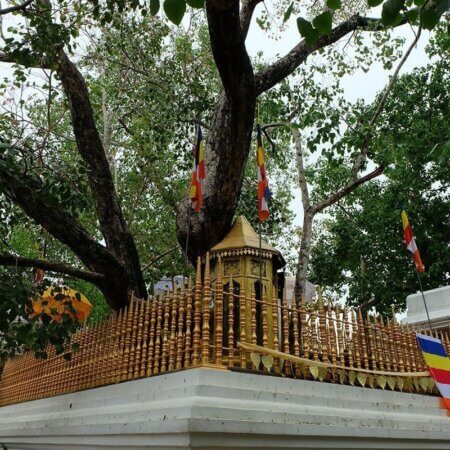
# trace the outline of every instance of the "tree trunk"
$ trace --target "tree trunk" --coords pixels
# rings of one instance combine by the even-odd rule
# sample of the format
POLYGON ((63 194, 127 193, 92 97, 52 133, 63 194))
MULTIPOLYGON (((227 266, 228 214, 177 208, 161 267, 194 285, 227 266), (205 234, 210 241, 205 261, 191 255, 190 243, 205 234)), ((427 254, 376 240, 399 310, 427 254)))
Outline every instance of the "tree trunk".
POLYGON ((249 153, 255 108, 255 99, 249 99, 245 107, 240 107, 239 113, 233 112, 233 108, 223 91, 215 110, 209 133, 206 142, 205 154, 206 176, 206 183, 203 206, 200 213, 192 212, 189 200, 185 199, 178 205, 177 224, 177 237, 183 249, 186 245, 188 220, 191 213, 188 254, 190 260, 194 262, 196 257, 204 254, 213 246, 223 238, 230 228, 237 205, 242 185, 245 165, 249 153))
POLYGON ((300 249, 297 266, 295 288, 295 298, 298 304, 300 303, 305 292, 307 277, 307 270, 308 268, 311 250, 312 232, 312 228, 314 216, 313 212, 307 210, 304 215, 303 226, 300 249))

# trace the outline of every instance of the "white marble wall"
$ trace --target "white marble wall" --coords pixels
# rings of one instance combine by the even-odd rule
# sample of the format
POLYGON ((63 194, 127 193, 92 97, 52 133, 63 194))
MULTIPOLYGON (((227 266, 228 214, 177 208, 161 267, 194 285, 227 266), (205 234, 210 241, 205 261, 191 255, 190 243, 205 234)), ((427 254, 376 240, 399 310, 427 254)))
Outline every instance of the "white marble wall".
MULTIPOLYGON (((424 292, 425 300, 431 321, 436 327, 443 327, 450 323, 450 286, 446 286, 424 292)), ((407 316, 405 322, 410 324, 427 323, 427 317, 423 298, 421 293, 416 293, 408 296, 406 300, 407 304, 407 316)))
POLYGON ((284 449, 450 449, 450 419, 440 407, 438 398, 434 397, 300 380, 296 380, 210 369, 194 369, 184 371, 6 407, 0 409, 0 440, 9 450, 22 449, 62 449, 66 450, 109 449, 247 449, 251 448, 284 449))

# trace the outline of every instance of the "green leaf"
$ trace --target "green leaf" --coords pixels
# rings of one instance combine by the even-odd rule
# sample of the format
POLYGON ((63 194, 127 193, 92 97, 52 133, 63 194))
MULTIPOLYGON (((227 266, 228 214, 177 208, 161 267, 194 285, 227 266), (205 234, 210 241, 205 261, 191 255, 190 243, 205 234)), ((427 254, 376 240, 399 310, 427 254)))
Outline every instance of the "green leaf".
POLYGON ((414 3, 415 5, 420 7, 424 5, 425 4, 425 0, 414 0, 414 3))
POLYGON ((413 10, 409 10, 406 14, 407 18, 411 23, 415 23, 417 20, 419 16, 419 11, 416 9, 411 9, 413 10))
POLYGON ((440 16, 435 10, 428 9, 428 10, 423 11, 421 15, 421 19, 422 27, 425 29, 432 30, 437 24, 439 22, 440 16))
POLYGON ((204 0, 186 0, 187 4, 193 8, 198 8, 200 9, 204 7, 204 0))
POLYGON ((316 29, 320 31, 321 34, 323 34, 327 35, 331 33, 332 27, 332 15, 330 11, 327 11, 323 13, 314 18, 312 23, 316 29))
POLYGON ((150 0, 150 12, 152 16, 155 16, 158 12, 160 8, 160 0, 150 0))
POLYGON ((450 11, 450 1, 448 0, 441 0, 435 7, 436 12, 441 16, 443 14, 448 11, 450 11))
POLYGON ((368 5, 371 7, 375 7, 381 4, 382 2, 383 4, 383 0, 368 0, 368 5))
POLYGON ((341 6, 341 0, 327 0, 327 4, 328 8, 333 9, 331 10, 336 10, 340 8, 341 6))
POLYGON ((179 25, 182 20, 186 10, 186 5, 185 0, 164 0, 164 10, 167 16, 174 24, 179 25))
POLYGON ((389 26, 393 25, 397 23, 399 19, 401 9, 405 6, 405 0, 388 0, 383 4, 382 15, 382 20, 383 24, 389 26))
POLYGON ((291 3, 287 9, 284 15, 283 22, 286 23, 289 19, 291 16, 293 9, 294 3, 291 3))
POLYGON ((320 35, 320 32, 311 25, 311 23, 303 18, 299 17, 298 19, 297 17, 297 26, 299 31, 301 35, 305 40, 308 45, 312 45, 316 42, 320 35))

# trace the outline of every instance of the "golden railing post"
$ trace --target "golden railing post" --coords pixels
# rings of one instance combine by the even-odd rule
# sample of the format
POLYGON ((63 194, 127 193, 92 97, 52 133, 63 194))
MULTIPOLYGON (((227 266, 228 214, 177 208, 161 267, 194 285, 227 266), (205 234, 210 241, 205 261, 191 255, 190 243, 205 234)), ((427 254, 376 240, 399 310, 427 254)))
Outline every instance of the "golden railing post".
POLYGON ((158 300, 159 298, 155 293, 151 301, 150 326, 149 339, 148 350, 148 354, 146 370, 146 376, 148 377, 152 375, 154 369, 155 363, 155 351, 156 345, 155 341, 156 335, 156 326, 158 311, 158 300))
POLYGON ((365 326, 363 320, 361 309, 359 309, 358 312, 358 327, 361 338, 361 344, 362 356, 364 367, 365 369, 369 369, 369 364, 367 348, 367 343, 366 339, 365 326))
POLYGON ((155 339, 155 344, 153 364, 153 374, 158 374, 160 371, 160 362, 161 348, 162 332, 163 310, 163 293, 161 292, 158 299, 157 312, 156 328, 155 339))
MULTIPOLYGON (((274 292, 272 299, 272 312, 273 334, 273 348, 275 351, 279 351, 279 327, 278 323, 279 319, 278 312, 278 299, 276 294, 274 292)), ((257 341, 256 338, 256 305, 254 293, 252 290, 252 299, 253 303, 252 304, 255 309, 254 313, 255 315, 255 332, 254 337, 255 341, 255 345, 257 341)), ((274 362, 274 369, 275 373, 280 373, 280 364, 277 358, 274 362)), ((253 328, 252 330, 252 344, 253 342, 253 328)), ((253 318, 253 311, 252 316, 253 318)))
POLYGON ((126 327, 125 334, 123 355, 121 373, 121 381, 126 381, 128 377, 128 365, 130 350, 131 339, 132 327, 132 323, 134 303, 132 298, 130 304, 129 302, 126 320, 126 327))
POLYGON ((133 379, 136 354, 136 349, 137 327, 139 310, 138 310, 140 302, 134 297, 134 293, 132 293, 132 299, 131 301, 135 303, 133 310, 132 319, 132 329, 130 341, 130 348, 128 366, 128 375, 126 379, 131 380, 133 379))
POLYGON ((393 328, 391 324, 391 322, 388 317, 387 320, 386 327, 386 331, 388 334, 388 347, 390 355, 391 366, 393 371, 398 371, 396 356, 394 337, 393 328))
POLYGON ((188 287, 186 301, 187 302, 186 309, 186 332, 184 360, 184 368, 190 367, 191 361, 192 339, 192 330, 191 332, 192 324, 192 302, 193 298, 192 285, 191 279, 189 276, 188 283, 188 287))
POLYGON ((175 355, 176 336, 177 318, 178 296, 178 290, 176 286, 174 286, 172 302, 172 306, 170 322, 170 330, 169 353, 169 359, 168 370, 173 371, 175 367, 175 361, 176 353, 175 355))
MULTIPOLYGON (((246 341, 246 302, 245 291, 243 288, 239 296, 240 316, 240 342, 245 343, 246 341)), ((246 368, 246 359, 247 361, 246 353, 242 347, 240 353, 241 368, 246 368)), ((266 343, 267 341, 267 320, 266 322, 266 343)), ((266 320, 267 318, 267 308, 266 310, 266 320)), ((264 295, 262 298, 264 299, 264 295)), ((263 310, 264 312, 264 307, 263 310)))
POLYGON ((144 318, 144 314, 145 302, 141 299, 139 302, 138 313, 135 318, 137 322, 136 351, 135 353, 134 370, 132 378, 135 379, 140 376, 140 371, 142 359, 142 346, 143 336, 144 318))
POLYGON ((352 337, 356 365, 357 369, 362 367, 359 341, 359 331, 357 327, 356 313, 352 310, 350 310, 350 316, 352 323, 352 337))
MULTIPOLYGON (((329 327, 328 334, 330 338, 330 345, 331 361, 333 365, 337 365, 337 344, 335 324, 335 320, 333 316, 333 310, 331 306, 331 301, 328 304, 328 323, 329 327)), ((336 380, 336 368, 331 370, 333 380, 336 380)))
POLYGON ((302 356, 309 359, 310 355, 308 329, 308 325, 306 309, 305 304, 305 298, 302 294, 300 311, 301 319, 301 338, 302 352, 302 356))
POLYGON ((215 363, 218 365, 222 365, 223 347, 223 264, 221 258, 219 257, 218 261, 216 283, 215 308, 215 324, 214 328, 215 344, 215 363))
POLYGON ((366 324, 367 328, 367 333, 369 342, 370 356, 371 360, 372 370, 377 370, 377 362, 375 346, 375 342, 373 334, 373 330, 371 321, 369 313, 367 312, 366 324))
POLYGON ((348 312, 345 306, 344 305, 343 312, 343 318, 345 325, 345 334, 346 334, 345 338, 346 346, 348 357, 348 366, 352 368, 354 367, 353 351, 351 343, 350 334, 350 328, 349 323, 348 312))
POLYGON ((161 361, 160 372, 163 373, 167 371, 167 365, 169 345, 169 324, 170 314, 171 300, 170 291, 168 290, 165 297, 164 302, 164 316, 163 314, 164 320, 163 327, 162 344, 161 361))
POLYGON ((139 377, 141 378, 146 376, 146 369, 148 362, 148 340, 149 336, 150 314, 150 294, 145 302, 144 315, 144 321, 142 339, 141 359, 139 371, 139 377))
POLYGON ((120 353, 120 345, 121 327, 123 320, 123 310, 121 309, 115 316, 114 338, 112 352, 112 356, 110 361, 108 381, 108 384, 112 384, 116 382, 120 367, 121 356, 120 353))
POLYGON ((411 371, 411 367, 409 353, 409 349, 406 336, 405 327, 401 326, 400 327, 399 331, 400 333, 400 338, 402 350, 402 353, 404 357, 405 364, 405 368, 406 372, 410 372, 411 371))
MULTIPOLYGON (((263 347, 267 348, 268 346, 268 341, 267 312, 268 308, 267 307, 267 299, 265 295, 266 294, 263 294, 262 299, 262 322, 263 340, 262 338, 263 347)), ((241 321, 241 327, 242 325, 242 319, 241 321)), ((244 324, 245 326, 245 321, 244 324)), ((242 335, 242 330, 241 333, 242 335)))
POLYGON ((384 371, 385 369, 383 357, 383 352, 381 338, 381 332, 380 325, 377 319, 376 315, 375 314, 374 321, 375 343, 377 355, 378 365, 380 369, 380 370, 384 371))
POLYGON ((210 361, 210 315, 211 293, 210 270, 210 262, 209 253, 207 253, 205 260, 205 268, 203 288, 203 295, 202 336, 202 355, 201 359, 203 364, 208 364, 210 361))
POLYGON ((312 350, 313 360, 317 361, 319 360, 318 347, 318 338, 317 319, 317 315, 314 309, 314 307, 311 302, 310 307, 310 316, 311 338, 311 346, 312 350))
POLYGON ((200 256, 197 260, 197 265, 196 278, 194 300, 194 323, 193 340, 193 344, 192 365, 194 366, 198 365, 200 361, 201 341, 201 331, 202 305, 202 295, 201 272, 201 261, 200 256))
POLYGON ((394 330, 394 334, 397 351, 398 365, 401 372, 405 372, 405 368, 404 361, 401 346, 401 340, 399 331, 398 326, 395 315, 395 310, 393 306, 392 309, 392 321, 394 330))
POLYGON ((178 318, 178 329, 176 339, 176 361, 175 366, 176 370, 182 369, 183 365, 183 355, 184 331, 185 311, 186 293, 184 283, 184 277, 182 284, 179 297, 178 318))
POLYGON ((384 323, 383 318, 384 317, 380 316, 380 323, 382 334, 382 343, 383 347, 385 364, 386 370, 390 371, 394 370, 392 368, 392 363, 390 358, 389 341, 389 336, 387 327, 384 323))
POLYGON ((108 368, 109 362, 112 358, 111 351, 111 343, 115 335, 114 324, 114 312, 105 323, 102 332, 102 344, 100 352, 100 361, 99 368, 98 385, 102 386, 108 383, 108 368))
POLYGON ((320 286, 317 287, 318 299, 318 310, 319 320, 320 338, 320 342, 319 346, 322 356, 322 361, 328 361, 328 339, 326 326, 325 319, 325 314, 322 293, 320 286))
POLYGON ((233 366, 234 348, 234 299, 233 280, 231 275, 230 277, 229 283, 228 302, 228 366, 231 367, 233 366))
MULTIPOLYGON (((287 300, 286 295, 286 289, 283 289, 282 300, 282 315, 281 313, 282 321, 283 347, 283 352, 290 354, 289 329, 289 316, 287 300)), ((286 363, 284 366, 285 373, 288 375, 291 375, 290 364, 286 363)))
POLYGON ((256 333, 257 328, 256 309, 256 299, 254 290, 252 288, 251 293, 251 343, 254 345, 258 344, 257 343, 257 331, 256 333))
POLYGON ((409 325, 407 325, 407 342, 409 351, 409 355, 411 362, 411 369, 414 373, 418 370, 416 362, 416 356, 414 351, 413 336, 409 325))

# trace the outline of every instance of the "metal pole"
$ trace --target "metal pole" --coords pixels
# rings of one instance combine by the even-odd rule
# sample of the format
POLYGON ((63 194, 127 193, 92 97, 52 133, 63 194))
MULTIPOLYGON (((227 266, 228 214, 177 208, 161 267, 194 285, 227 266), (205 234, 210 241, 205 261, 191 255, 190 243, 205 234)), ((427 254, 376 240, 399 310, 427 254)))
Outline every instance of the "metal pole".
POLYGON ((418 280, 420 289, 422 296, 423 301, 427 317, 428 322, 430 329, 430 331, 432 331, 432 327, 430 319, 429 312, 427 306, 423 289, 421 281, 420 275, 414 263, 415 270, 418 280))

